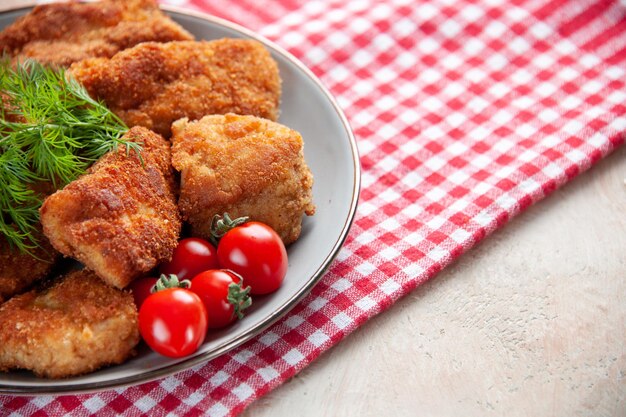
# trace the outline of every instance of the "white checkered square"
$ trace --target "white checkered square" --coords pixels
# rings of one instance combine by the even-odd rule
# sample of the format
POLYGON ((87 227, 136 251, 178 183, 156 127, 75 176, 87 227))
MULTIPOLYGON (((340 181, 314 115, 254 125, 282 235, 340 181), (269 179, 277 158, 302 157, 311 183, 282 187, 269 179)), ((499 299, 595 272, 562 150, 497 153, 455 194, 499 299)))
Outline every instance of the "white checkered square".
POLYGON ((304 360, 304 355, 297 349, 293 348, 284 355, 283 354, 282 359, 290 365, 294 366, 303 360, 304 360))

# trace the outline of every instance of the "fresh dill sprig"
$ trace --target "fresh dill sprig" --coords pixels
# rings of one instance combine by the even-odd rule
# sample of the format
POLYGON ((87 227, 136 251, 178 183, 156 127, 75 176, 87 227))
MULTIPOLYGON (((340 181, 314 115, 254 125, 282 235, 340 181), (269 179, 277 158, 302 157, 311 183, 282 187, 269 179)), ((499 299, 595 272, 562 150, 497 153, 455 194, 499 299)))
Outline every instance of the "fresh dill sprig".
POLYGON ((0 219, 0 230, 9 242, 21 251, 28 252, 38 245, 33 233, 39 217, 38 212, 41 202, 35 192, 27 186, 38 179, 29 168, 25 157, 21 149, 9 148, 0 155, 0 208, 2 215, 0 219))
POLYGON ((38 210, 42 203, 42 197, 32 189, 33 184, 40 182, 50 182, 57 188, 61 188, 85 172, 90 165, 107 152, 124 145, 127 152, 134 151, 140 154, 141 144, 120 140, 128 129, 121 119, 105 107, 102 103, 92 99, 82 85, 62 69, 53 69, 31 60, 13 66, 8 58, 2 58, 0 62, 0 232, 4 234, 10 245, 26 253, 38 245, 35 232, 39 218, 38 210))

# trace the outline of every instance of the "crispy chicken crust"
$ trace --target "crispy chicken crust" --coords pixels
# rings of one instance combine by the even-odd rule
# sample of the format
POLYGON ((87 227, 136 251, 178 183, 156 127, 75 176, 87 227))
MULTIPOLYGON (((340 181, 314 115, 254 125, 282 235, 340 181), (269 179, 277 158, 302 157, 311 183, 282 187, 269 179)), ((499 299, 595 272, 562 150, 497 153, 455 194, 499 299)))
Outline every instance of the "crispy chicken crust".
MULTIPOLYGON (((59 257, 59 253, 53 249, 48 240, 41 232, 41 225, 38 223, 35 237, 40 246, 31 249, 30 253, 22 253, 16 248, 12 248, 5 236, 0 233, 0 303, 19 293, 24 291, 32 284, 44 278, 50 273, 59 257)), ((42 199, 56 191, 55 185, 48 181, 38 181, 30 184, 29 188, 37 194, 42 199)))
POLYGON ((141 153, 142 162, 133 150, 128 155, 125 148, 108 153, 90 168, 89 172, 45 200, 40 210, 41 220, 44 233, 56 249, 63 254, 77 259, 111 285, 123 289, 134 279, 147 272, 162 262, 170 259, 179 237, 181 222, 175 199, 173 172, 171 167, 169 143, 160 136, 142 127, 135 127, 128 131, 124 139, 144 144, 141 153))
POLYGON ((165 42, 179 40, 190 40, 194 37, 159 10, 155 0, 105 0, 95 3, 79 3, 74 1, 67 3, 55 3, 37 6, 29 13, 16 21, 0 33, 0 50, 19 60, 33 58, 45 64, 68 66, 74 62, 93 57, 110 57, 122 50, 146 41, 165 42))
POLYGON ((263 45, 256 41, 237 39, 222 39, 213 41, 191 42, 145 43, 118 53, 111 59, 90 59, 72 65, 70 71, 86 88, 92 96, 104 101, 108 107, 130 126, 140 125, 149 128, 166 137, 171 136, 171 123, 180 118, 198 119, 208 114, 224 114, 229 112, 259 116, 273 120, 277 119, 281 90, 280 79, 277 65, 263 45))
POLYGON ((0 370, 23 369, 31 370, 38 376, 50 378, 62 378, 94 371, 106 365, 121 363, 134 354, 134 348, 139 343, 138 315, 131 293, 107 286, 90 271, 83 270, 70 273, 47 290, 41 291, 34 290, 15 297, 0 306, 0 370))
POLYGON ((53 267, 58 254, 51 246, 45 237, 40 238, 41 247, 33 249, 31 254, 19 252, 16 248, 12 248, 4 236, 0 235, 0 303, 21 292, 33 283, 43 278, 49 274, 53 267))
POLYGON ((207 116, 196 122, 190 122, 185 118, 173 124, 172 164, 181 174, 181 186, 179 204, 184 219, 189 221, 194 235, 206 238, 210 237, 210 226, 214 215, 228 212, 231 217, 248 216, 253 220, 264 222, 273 228, 287 245, 299 238, 303 214, 313 215, 315 210, 312 200, 313 177, 303 157, 303 140, 299 133, 282 125, 262 118, 227 114, 207 116))

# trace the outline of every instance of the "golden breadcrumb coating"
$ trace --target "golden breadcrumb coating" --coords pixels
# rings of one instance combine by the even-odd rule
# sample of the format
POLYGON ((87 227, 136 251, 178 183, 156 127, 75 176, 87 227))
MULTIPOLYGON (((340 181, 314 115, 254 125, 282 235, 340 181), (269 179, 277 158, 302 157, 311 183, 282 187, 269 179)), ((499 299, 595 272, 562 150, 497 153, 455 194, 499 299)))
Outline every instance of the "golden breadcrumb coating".
POLYGON ((138 316, 132 295, 128 292, 109 287, 88 270, 81 270, 70 273, 47 290, 39 291, 35 290, 14 297, 0 306, 0 370, 23 369, 31 370, 38 376, 50 378, 62 378, 94 371, 106 365, 121 363, 132 355, 139 341, 138 316))
MULTIPOLYGON (((51 271, 59 257, 59 253, 53 249, 48 240, 41 232, 41 225, 37 223, 35 237, 40 246, 32 248, 29 253, 21 253, 18 249, 11 246, 5 236, 0 233, 0 303, 25 290, 33 283, 47 276, 51 271)), ((33 191, 42 199, 48 196, 56 191, 56 185, 49 181, 39 181, 29 184, 29 188, 33 191)))
POLYGON ((0 51, 8 54, 16 60, 35 59, 45 64, 68 66, 74 62, 93 57, 110 57, 122 50, 146 41, 165 42, 179 40, 192 40, 193 36, 159 10, 155 0, 104 0, 96 3, 80 3, 75 1, 63 3, 55 3, 37 6, 28 14, 18 19, 0 33, 0 51))
POLYGON ((192 234, 206 238, 210 237, 210 226, 214 215, 228 212, 231 217, 248 216, 253 220, 266 223, 280 235, 286 245, 294 241, 300 236, 302 214, 313 215, 315 210, 312 200, 313 177, 303 157, 303 139, 299 133, 280 124, 261 118, 228 114, 207 116, 196 122, 190 122, 186 119, 179 120, 172 126, 173 132, 172 163, 181 174, 181 184, 179 206, 184 218, 191 224, 192 234))
POLYGON ((208 114, 224 114, 228 112, 252 115, 277 120, 281 88, 277 64, 260 42, 251 40, 235 39, 221 39, 212 41, 194 42, 145 43, 118 53, 111 59, 90 59, 72 65, 70 71, 86 88, 92 97, 103 100, 107 106, 130 126, 141 125, 167 137, 171 136, 171 123, 180 118, 198 119, 208 114))
POLYGON ((39 239, 41 246, 32 250, 30 254, 19 252, 16 248, 12 248, 4 236, 0 235, 0 303, 21 292, 33 283, 43 278, 49 274, 58 256, 57 252, 53 250, 45 236, 41 236, 39 239))
POLYGON ((123 139, 144 144, 141 153, 142 162, 134 151, 127 152, 123 147, 102 157, 87 173, 46 199, 40 210, 43 231, 55 248, 64 255, 77 259, 111 285, 121 288, 125 287, 134 279, 147 272, 162 262, 170 259, 178 240, 181 224, 174 191, 173 171, 171 167, 169 143, 159 135, 141 127, 135 127, 128 131, 123 139))

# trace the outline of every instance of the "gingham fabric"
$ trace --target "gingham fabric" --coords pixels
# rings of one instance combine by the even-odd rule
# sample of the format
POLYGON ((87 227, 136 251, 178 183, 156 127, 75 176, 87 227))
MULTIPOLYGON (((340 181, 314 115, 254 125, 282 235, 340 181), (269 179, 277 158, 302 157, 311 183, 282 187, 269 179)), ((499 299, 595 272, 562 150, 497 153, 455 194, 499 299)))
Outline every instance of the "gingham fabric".
POLYGON ((152 383, 93 395, 0 398, 0 414, 29 415, 133 415, 137 414, 235 416, 253 401, 288 379, 375 314, 380 313, 524 209, 583 172, 624 142, 625 116, 626 4, 615 1, 549 0, 441 0, 327 1, 184 0, 168 2, 224 17, 259 32, 290 51, 316 73, 337 98, 355 131, 363 167, 362 190, 357 216, 346 243, 324 279, 285 318, 243 346, 201 366, 152 383))

